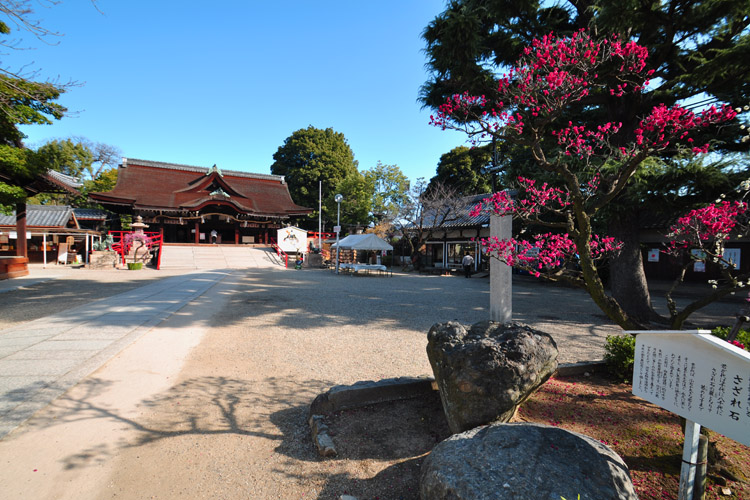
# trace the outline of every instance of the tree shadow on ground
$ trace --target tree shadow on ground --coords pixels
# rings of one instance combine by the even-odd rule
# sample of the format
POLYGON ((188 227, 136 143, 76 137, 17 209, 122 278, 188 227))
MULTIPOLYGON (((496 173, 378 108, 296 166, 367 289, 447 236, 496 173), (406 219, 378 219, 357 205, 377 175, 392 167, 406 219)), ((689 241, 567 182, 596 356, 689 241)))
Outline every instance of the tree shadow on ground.
MULTIPOLYGON (((243 311, 245 317, 262 317, 273 325, 294 330, 315 328, 368 325, 374 321, 389 324, 396 328, 405 328, 426 332, 433 323, 440 321, 457 320, 467 323, 472 323, 486 318, 489 304, 489 291, 486 283, 477 281, 466 283, 440 277, 409 275, 363 279, 344 276, 321 270, 286 271, 268 270, 245 270, 238 289, 230 294, 228 308, 243 311)), ((216 319, 218 325, 236 323, 231 316, 216 319)))
POLYGON ((334 474, 328 477, 325 486, 318 496, 317 500, 339 500, 342 495, 350 495, 362 500, 376 499, 381 500, 419 500, 419 479, 421 466, 425 456, 405 460, 385 468, 372 477, 362 479, 353 477, 347 474, 334 474))
POLYGON ((217 436, 253 437, 271 441, 275 453, 288 457, 275 472, 288 478, 301 481, 315 480, 322 485, 318 499, 337 499, 347 491, 361 499, 374 498, 370 493, 375 492, 380 499, 418 499, 419 470, 425 455, 439 442, 450 435, 437 392, 418 398, 380 404, 354 410, 342 411, 327 417, 339 455, 331 459, 322 459, 313 445, 307 420, 310 402, 321 388, 331 386, 330 381, 310 380, 301 383, 290 378, 267 378, 256 382, 233 378, 208 376, 188 379, 151 398, 141 401, 135 416, 127 415, 97 400, 113 387, 112 382, 94 378, 85 381, 69 393, 56 400, 49 418, 32 420, 28 425, 41 428, 69 424, 93 424, 98 420, 131 432, 113 444, 90 439, 88 445, 76 453, 63 457, 62 464, 66 470, 82 469, 107 463, 126 450, 147 446, 175 438, 217 436), (362 477, 355 472, 361 464, 367 471, 362 477))
POLYGON ((330 430, 330 434, 342 459, 378 459, 389 460, 415 457, 428 452, 438 443, 451 435, 442 407, 438 392, 432 391, 426 395, 405 400, 388 402, 354 409, 340 411, 328 416, 326 420, 330 430))
POLYGON ((136 432, 114 444, 95 443, 63 459, 64 469, 77 469, 105 462, 124 449, 141 447, 165 440, 187 436, 218 436, 223 435, 252 436, 277 442, 277 451, 299 459, 316 460, 306 421, 309 404, 321 388, 332 386, 329 381, 309 380, 302 383, 290 379, 268 378, 256 382, 232 378, 207 376, 185 380, 156 396, 142 401, 138 405, 140 416, 126 415, 111 405, 100 402, 102 396, 113 387, 113 382, 94 378, 86 379, 73 390, 57 399, 52 405, 49 418, 36 418, 28 423, 29 429, 72 424, 103 422, 119 424, 117 428, 136 432), (263 425, 270 420, 275 425, 263 425))
POLYGON ((2 306, 0 306, 0 324, 4 330, 13 325, 30 321, 69 310, 76 307, 86 305, 98 300, 124 293, 145 286, 154 282, 153 278, 138 279, 130 275, 126 278, 105 282, 100 282, 95 279, 79 278, 54 279, 32 283, 2 293, 2 306))
POLYGON ((329 458, 315 458, 323 464, 328 463, 332 472, 323 476, 324 484, 317 498, 321 500, 337 500, 345 493, 361 499, 417 499, 421 464, 433 447, 451 434, 436 390, 426 395, 405 400, 388 402, 337 412, 326 417, 326 423, 337 450, 337 456, 329 458), (355 462, 357 467, 341 469, 355 462))

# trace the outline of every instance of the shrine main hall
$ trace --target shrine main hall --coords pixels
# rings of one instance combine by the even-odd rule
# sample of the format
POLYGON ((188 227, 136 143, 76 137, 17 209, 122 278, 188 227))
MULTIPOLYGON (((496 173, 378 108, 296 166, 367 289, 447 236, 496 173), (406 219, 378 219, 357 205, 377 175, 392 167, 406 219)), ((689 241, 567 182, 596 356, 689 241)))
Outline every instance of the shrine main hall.
POLYGON ((163 232, 165 243, 215 243, 234 244, 267 243, 290 217, 309 214, 311 209, 299 206, 293 202, 283 176, 219 170, 216 166, 210 168, 123 158, 115 188, 108 192, 89 193, 89 199, 120 215, 140 216, 149 227, 147 231, 163 232))

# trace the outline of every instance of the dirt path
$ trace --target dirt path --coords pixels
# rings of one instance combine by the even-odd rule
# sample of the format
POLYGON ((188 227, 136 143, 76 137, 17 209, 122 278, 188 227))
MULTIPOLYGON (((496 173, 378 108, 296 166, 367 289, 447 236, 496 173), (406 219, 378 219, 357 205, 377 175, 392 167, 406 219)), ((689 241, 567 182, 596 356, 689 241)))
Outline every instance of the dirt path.
POLYGON ((331 328, 330 324, 309 325, 301 314, 298 326, 290 328, 288 314, 283 311, 254 315, 236 306, 237 302, 253 305, 255 300, 249 298, 260 284, 260 278, 246 278, 242 280, 244 299, 229 305, 221 314, 227 325, 212 329, 189 357, 174 386, 150 401, 134 446, 122 449, 106 489, 118 498, 236 498, 259 499, 337 498, 355 482, 365 480, 391 464, 386 461, 370 460, 362 462, 319 459, 311 444, 306 418, 310 402, 317 394, 335 384, 395 376, 428 374, 430 369, 424 354, 425 334, 382 325, 372 325, 359 331, 342 328, 331 328), (387 345, 393 345, 393 336, 399 336, 400 351, 386 353, 387 345), (380 358, 382 363, 365 361, 380 358))

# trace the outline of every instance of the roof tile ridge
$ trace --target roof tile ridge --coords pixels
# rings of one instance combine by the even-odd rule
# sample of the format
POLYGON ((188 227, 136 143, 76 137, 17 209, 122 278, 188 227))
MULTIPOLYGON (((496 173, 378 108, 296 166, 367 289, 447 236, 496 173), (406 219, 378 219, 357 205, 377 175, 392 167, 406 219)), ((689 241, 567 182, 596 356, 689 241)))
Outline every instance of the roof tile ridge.
MULTIPOLYGON (((193 165, 182 164, 149 160, 130 158, 123 158, 123 165, 136 164, 134 165, 156 168, 162 168, 176 170, 181 170, 206 174, 210 171, 210 167, 204 167, 193 165)), ((281 183, 285 183, 285 177, 280 175, 256 173, 221 169, 222 176, 230 175, 231 176, 243 177, 277 181, 281 183)))

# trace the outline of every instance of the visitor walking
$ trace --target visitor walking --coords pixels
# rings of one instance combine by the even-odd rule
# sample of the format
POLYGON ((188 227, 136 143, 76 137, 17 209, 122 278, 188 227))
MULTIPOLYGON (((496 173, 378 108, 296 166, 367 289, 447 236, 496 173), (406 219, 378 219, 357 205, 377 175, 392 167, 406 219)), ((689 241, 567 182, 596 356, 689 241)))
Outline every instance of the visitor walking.
POLYGON ((474 265, 474 260, 472 256, 468 253, 466 253, 462 260, 462 264, 464 271, 465 277, 468 278, 470 277, 473 265, 474 265))

